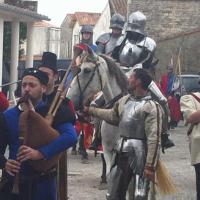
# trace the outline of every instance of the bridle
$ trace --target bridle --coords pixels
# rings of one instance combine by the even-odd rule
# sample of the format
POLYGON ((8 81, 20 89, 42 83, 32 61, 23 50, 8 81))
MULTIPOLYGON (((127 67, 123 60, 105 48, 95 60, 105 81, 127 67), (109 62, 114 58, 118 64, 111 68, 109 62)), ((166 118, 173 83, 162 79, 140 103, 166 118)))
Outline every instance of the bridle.
POLYGON ((83 107, 83 95, 86 90, 91 82, 92 82, 93 79, 96 71, 98 72, 100 83, 101 87, 101 91, 103 87, 101 73, 100 75, 99 69, 100 63, 101 62, 97 61, 93 64, 95 64, 95 66, 92 74, 89 80, 83 90, 82 91, 79 79, 79 75, 77 75, 77 80, 80 93, 80 97, 79 102, 81 106, 81 110, 83 107))

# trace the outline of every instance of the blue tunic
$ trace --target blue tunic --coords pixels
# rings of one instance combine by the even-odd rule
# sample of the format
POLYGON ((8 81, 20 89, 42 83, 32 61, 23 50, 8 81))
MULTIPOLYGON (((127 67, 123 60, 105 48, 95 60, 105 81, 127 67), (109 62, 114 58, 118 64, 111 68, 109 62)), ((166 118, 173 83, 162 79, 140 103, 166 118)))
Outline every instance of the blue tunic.
MULTIPOLYGON (((73 126, 74 125, 70 122, 66 123, 63 123, 55 126, 54 128, 60 133, 59 137, 49 144, 38 149, 45 155, 45 159, 48 160, 52 158, 55 155, 66 150, 67 149, 75 145, 78 141, 76 132, 73 126)), ((14 107, 4 112, 4 116, 5 116, 9 132, 8 140, 9 150, 9 159, 13 159, 15 160, 17 159, 17 155, 20 143, 19 142, 19 118, 22 111, 19 110, 18 107, 14 107)), ((49 182, 45 180, 40 182, 36 192, 33 191, 33 200, 42 200, 46 199, 47 195, 49 195, 49 182)), ((31 167, 28 163, 27 161, 21 164, 20 171, 20 176, 29 176, 35 174, 36 170, 31 167)), ((57 199, 56 194, 56 182, 52 180, 51 185, 51 191, 56 200, 57 199)), ((41 102, 35 109, 36 111, 46 105, 45 104, 42 100, 41 102)), ((32 188, 35 189, 37 188, 32 188)))

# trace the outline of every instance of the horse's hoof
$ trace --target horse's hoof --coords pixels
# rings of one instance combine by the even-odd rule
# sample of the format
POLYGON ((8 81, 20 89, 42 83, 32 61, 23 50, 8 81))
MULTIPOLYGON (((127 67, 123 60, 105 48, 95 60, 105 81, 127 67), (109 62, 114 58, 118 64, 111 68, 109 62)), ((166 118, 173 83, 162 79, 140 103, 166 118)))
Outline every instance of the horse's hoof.
POLYGON ((72 150, 71 153, 71 155, 77 155, 77 151, 76 150, 72 150))
POLYGON ((99 190, 107 190, 108 188, 108 183, 105 183, 101 182, 98 187, 99 190))
POLYGON ((82 160, 81 158, 81 163, 84 164, 89 164, 89 163, 88 159, 83 158, 82 160))

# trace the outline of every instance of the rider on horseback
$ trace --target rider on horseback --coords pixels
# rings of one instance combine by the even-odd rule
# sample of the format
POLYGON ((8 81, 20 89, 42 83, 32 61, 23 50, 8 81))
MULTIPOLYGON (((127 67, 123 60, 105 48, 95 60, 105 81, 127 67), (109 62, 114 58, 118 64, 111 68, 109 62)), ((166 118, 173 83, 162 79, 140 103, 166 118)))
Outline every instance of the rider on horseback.
POLYGON ((125 36, 120 38, 117 43, 116 46, 113 51, 112 56, 115 59, 119 62, 121 67, 127 72, 128 71, 137 64, 141 63, 143 68, 148 69, 149 69, 148 62, 149 64, 152 62, 154 53, 156 48, 156 44, 154 40, 149 37, 147 37, 144 31, 146 24, 146 17, 140 12, 138 11, 131 14, 128 20, 128 23, 125 36), (148 60, 147 64, 144 62, 148 60))
POLYGON ((112 29, 112 32, 110 33, 105 33, 100 36, 99 37, 96 41, 96 45, 98 46, 97 50, 97 54, 108 54, 112 53, 113 49, 114 49, 119 38, 123 36, 122 31, 124 27, 125 20, 123 16, 119 14, 114 14, 110 21, 110 29, 112 29))
MULTIPOLYGON (((80 46, 85 52, 87 49, 87 45, 91 47, 94 52, 96 52, 97 48, 97 46, 93 44, 93 27, 90 25, 84 25, 81 30, 80 33, 81 31, 82 38, 80 42, 81 43, 79 43, 74 46, 80 46)), ((79 56, 76 60, 76 64, 77 66, 80 62, 81 57, 79 56)))
MULTIPOLYGON (((152 65, 152 62, 156 48, 156 44, 154 40, 149 37, 147 37, 144 31, 146 24, 146 17, 140 12, 138 11, 131 14, 129 18, 125 36, 119 38, 111 56, 119 62, 120 67, 123 71, 127 72, 127 77, 129 77, 132 72, 135 68, 143 68, 149 70, 152 65)), ((154 100, 158 101, 161 105, 165 113, 165 118, 163 122, 163 133, 165 133, 165 137, 165 141, 163 141, 163 151, 164 153, 164 148, 168 148, 174 145, 168 141, 168 124, 169 108, 167 100, 161 92, 153 80, 148 88, 154 100)), ((95 149, 95 142, 91 149, 95 149)), ((95 102, 92 104, 97 104, 96 107, 101 107, 95 102)))

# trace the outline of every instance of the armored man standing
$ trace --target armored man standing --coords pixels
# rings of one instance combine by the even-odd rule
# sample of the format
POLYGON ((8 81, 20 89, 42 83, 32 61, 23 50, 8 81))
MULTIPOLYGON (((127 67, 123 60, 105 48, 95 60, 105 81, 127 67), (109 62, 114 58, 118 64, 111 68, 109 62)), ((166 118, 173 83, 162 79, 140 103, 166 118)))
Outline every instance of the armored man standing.
POLYGON ((148 200, 149 182, 154 180, 155 172, 159 155, 160 142, 160 138, 162 130, 162 124, 163 112, 160 104, 153 100, 148 95, 147 89, 152 80, 147 71, 143 69, 135 69, 128 80, 128 88, 129 94, 121 99, 115 104, 114 108, 109 110, 90 107, 85 107, 83 113, 98 117, 104 120, 113 122, 119 125, 120 138, 114 150, 117 151, 115 161, 111 169, 110 182, 107 195, 107 200, 125 200, 126 192, 132 177, 134 180, 134 200, 148 200))

